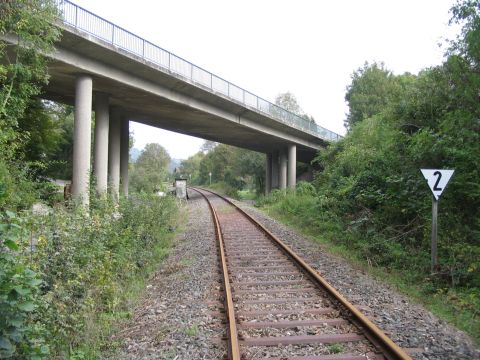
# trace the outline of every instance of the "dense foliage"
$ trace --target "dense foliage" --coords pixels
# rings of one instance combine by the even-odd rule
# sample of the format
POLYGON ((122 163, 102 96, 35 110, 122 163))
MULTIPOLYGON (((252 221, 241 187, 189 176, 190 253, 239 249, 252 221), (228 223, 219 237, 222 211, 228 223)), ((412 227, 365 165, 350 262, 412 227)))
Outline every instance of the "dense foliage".
POLYGON ((31 102, 36 100, 32 98, 40 93, 42 85, 48 81, 48 76, 46 68, 46 58, 40 53, 52 51, 53 43, 59 36, 59 30, 52 25, 57 13, 52 1, 44 0, 18 0, 20 1, 3 2, 0 11, 0 34, 10 34, 15 45, 0 41, 0 56, 2 60, 0 64, 0 145, 3 157, 11 158, 22 144, 22 134, 18 131, 18 122, 24 115, 31 102))
POLYGON ((180 172, 194 184, 210 185, 210 172, 211 174, 211 183, 215 184, 221 183, 224 191, 230 195, 237 198, 239 190, 248 189, 253 190, 259 193, 264 192, 265 162, 265 156, 260 153, 223 144, 220 144, 213 147, 209 145, 206 153, 200 152, 192 156, 186 160, 182 161, 180 172))
POLYGON ((52 26, 52 22, 56 15, 56 9, 51 1, 45 0, 28 1, 23 0, 11 2, 3 2, 0 8, 0 34, 8 34, 11 42, 0 41, 0 197, 0 209, 13 209, 30 204, 35 200, 34 192, 43 185, 30 181, 41 164, 27 158, 29 140, 33 133, 50 133, 44 130, 49 125, 37 122, 23 121, 38 102, 34 97, 40 93, 42 85, 48 81, 48 75, 46 69, 46 59, 39 52, 48 53, 53 47, 53 43, 59 36, 59 30, 52 26), (29 125, 22 132, 21 123, 29 125))
POLYGON ((173 229, 176 206, 172 197, 160 198, 150 195, 141 195, 123 199, 119 206, 103 201, 93 204, 89 215, 81 210, 70 210, 59 207, 37 215, 26 212, 18 215, 7 211, 0 228, 3 244, 10 250, 0 252, 0 357, 14 356, 20 358, 50 354, 64 358, 95 352, 107 345, 105 335, 98 333, 97 323, 127 311, 128 287, 142 280, 150 267, 169 252, 169 232, 173 229))
MULTIPOLYGON (((345 124, 347 128, 382 111, 386 105, 395 102, 402 93, 403 87, 403 82, 398 80, 393 74, 385 68, 384 64, 373 63, 371 65, 367 62, 352 75, 352 82, 347 88, 345 99, 349 105, 349 110, 345 124)), ((408 78, 408 74, 403 77, 408 78)))
POLYGON ((130 181, 129 186, 133 191, 149 193, 151 194, 163 188, 163 183, 167 178, 167 172, 170 161, 170 157, 167 151, 160 145, 156 143, 148 143, 145 147, 134 164, 129 174, 130 181))
POLYGON ((30 204, 39 197, 37 185, 31 181, 30 165, 18 160, 25 158, 25 145, 30 134, 21 132, 18 126, 32 104, 37 102, 32 98, 39 94, 42 86, 48 80, 45 57, 39 53, 51 51, 54 41, 59 37, 59 31, 51 24, 56 15, 56 9, 50 1, 21 1, 3 2, 0 7, 0 34, 10 36, 10 42, 0 41, 0 206, 2 220, 0 224, 0 357, 43 357, 48 351, 42 340, 42 325, 31 322, 31 313, 38 307, 37 300, 41 281, 26 260, 18 256, 21 221, 13 210, 30 204))

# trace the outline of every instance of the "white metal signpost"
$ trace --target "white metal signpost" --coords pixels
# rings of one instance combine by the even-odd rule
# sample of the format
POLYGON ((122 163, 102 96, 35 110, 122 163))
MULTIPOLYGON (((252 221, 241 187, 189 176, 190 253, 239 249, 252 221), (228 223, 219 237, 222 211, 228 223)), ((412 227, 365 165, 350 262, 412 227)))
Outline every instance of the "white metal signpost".
POLYGON ((431 190, 433 195, 432 204, 432 227, 431 250, 431 271, 433 274, 438 264, 437 249, 437 228, 438 220, 437 222, 438 212, 438 202, 441 195, 445 189, 448 183, 454 172, 454 170, 440 169, 420 169, 429 186, 431 190))

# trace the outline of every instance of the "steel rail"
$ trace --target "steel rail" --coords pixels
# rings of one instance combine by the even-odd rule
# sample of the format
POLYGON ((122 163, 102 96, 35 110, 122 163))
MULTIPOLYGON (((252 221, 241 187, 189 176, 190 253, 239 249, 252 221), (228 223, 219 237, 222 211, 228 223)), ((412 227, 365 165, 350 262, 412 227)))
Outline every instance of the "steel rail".
POLYGON ((411 357, 407 354, 396 344, 379 328, 336 290, 314 269, 298 256, 292 249, 246 212, 230 200, 218 194, 206 189, 202 189, 222 199, 231 205, 251 221, 256 226, 261 230, 279 246, 288 256, 292 258, 299 267, 304 271, 333 298, 343 305, 351 314, 356 323, 365 334, 368 339, 379 349, 388 360, 411 360, 411 357))
POLYGON ((207 202, 209 206, 214 222, 216 237, 218 242, 220 254, 222 271, 222 276, 225 292, 225 302, 228 324, 229 351, 231 360, 240 360, 240 353, 234 307, 230 282, 228 276, 228 272, 224 247, 224 243, 217 214, 215 209, 206 195, 194 188, 189 188, 199 193, 207 202))

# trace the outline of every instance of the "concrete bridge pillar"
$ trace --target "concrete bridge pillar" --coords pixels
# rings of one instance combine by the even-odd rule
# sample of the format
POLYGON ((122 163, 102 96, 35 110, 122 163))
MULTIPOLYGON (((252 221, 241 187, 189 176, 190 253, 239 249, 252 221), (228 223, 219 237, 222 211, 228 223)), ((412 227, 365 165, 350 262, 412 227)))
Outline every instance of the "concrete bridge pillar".
POLYGON ((120 168, 121 188, 121 192, 124 196, 128 197, 128 184, 129 180, 128 177, 129 155, 129 122, 128 118, 123 118, 121 122, 121 141, 120 146, 121 150, 120 157, 120 168))
POLYGON ((74 131, 73 154, 72 194, 74 198, 79 199, 84 206, 88 208, 89 202, 89 192, 91 141, 91 122, 92 100, 92 78, 87 75, 81 75, 76 78, 75 91, 74 131))
POLYGON ((95 123, 94 146, 94 174, 96 181, 96 190, 97 194, 102 195, 106 194, 108 183, 108 149, 109 127, 109 97, 105 94, 97 94, 95 98, 95 123))
POLYGON ((288 187, 291 188, 295 188, 296 186, 296 145, 290 144, 288 147, 288 187))
POLYGON ((266 166, 265 189, 265 193, 266 195, 271 192, 272 186, 272 155, 271 153, 267 153, 266 156, 266 166))
POLYGON ((119 198, 120 170, 120 145, 121 121, 121 117, 119 109, 114 108, 111 113, 109 125, 108 162, 108 166, 109 184, 111 193, 116 200, 120 199, 119 198))
POLYGON ((272 154, 272 175, 271 188, 273 189, 277 189, 279 185, 279 152, 275 150, 272 154))
POLYGON ((287 150, 285 149, 281 149, 280 152, 279 165, 280 163, 279 180, 279 188, 283 190, 286 189, 287 185, 287 150))

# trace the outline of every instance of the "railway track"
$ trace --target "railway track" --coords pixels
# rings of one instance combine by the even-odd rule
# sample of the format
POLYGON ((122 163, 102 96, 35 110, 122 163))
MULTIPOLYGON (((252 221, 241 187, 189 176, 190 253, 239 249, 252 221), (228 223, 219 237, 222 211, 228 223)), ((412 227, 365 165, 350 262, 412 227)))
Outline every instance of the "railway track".
POLYGON ((203 196, 209 205, 213 218, 218 245, 223 286, 224 302, 228 328, 227 333, 230 360, 244 360, 265 358, 272 360, 327 360, 410 359, 408 355, 330 285, 286 245, 250 216, 227 199, 207 190, 190 188, 203 196))

